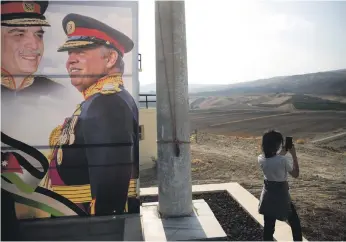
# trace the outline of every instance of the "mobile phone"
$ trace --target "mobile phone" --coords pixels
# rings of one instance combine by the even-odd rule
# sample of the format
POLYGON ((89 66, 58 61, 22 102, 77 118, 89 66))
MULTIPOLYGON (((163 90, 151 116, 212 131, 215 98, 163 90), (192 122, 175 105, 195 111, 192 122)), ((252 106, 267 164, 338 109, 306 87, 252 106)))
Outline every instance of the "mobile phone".
POLYGON ((293 138, 289 136, 287 138, 286 136, 285 145, 286 151, 292 148, 293 144, 293 138))

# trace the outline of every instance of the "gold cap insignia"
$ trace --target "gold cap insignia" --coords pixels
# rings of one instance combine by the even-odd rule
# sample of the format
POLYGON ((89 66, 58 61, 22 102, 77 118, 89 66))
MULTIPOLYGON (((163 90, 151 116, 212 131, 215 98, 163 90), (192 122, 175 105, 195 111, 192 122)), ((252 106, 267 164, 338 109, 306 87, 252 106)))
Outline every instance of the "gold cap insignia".
POLYGON ((110 42, 108 41, 105 42, 107 43, 105 44, 110 45, 110 42))
POLYGON ((69 21, 66 25, 66 30, 67 34, 72 34, 75 30, 75 23, 73 21, 69 21))
POLYGON ((34 12, 35 7, 34 9, 34 3, 27 2, 23 2, 23 8, 25 12, 34 12))

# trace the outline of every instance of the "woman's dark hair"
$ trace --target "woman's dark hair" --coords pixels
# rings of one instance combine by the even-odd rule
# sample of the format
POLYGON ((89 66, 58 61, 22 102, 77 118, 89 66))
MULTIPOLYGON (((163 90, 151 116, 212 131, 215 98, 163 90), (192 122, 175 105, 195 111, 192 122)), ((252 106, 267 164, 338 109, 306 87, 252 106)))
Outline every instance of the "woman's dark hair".
POLYGON ((266 158, 269 158, 275 156, 281 145, 283 146, 284 141, 281 133, 275 130, 270 130, 266 132, 265 132, 262 138, 262 149, 266 158))

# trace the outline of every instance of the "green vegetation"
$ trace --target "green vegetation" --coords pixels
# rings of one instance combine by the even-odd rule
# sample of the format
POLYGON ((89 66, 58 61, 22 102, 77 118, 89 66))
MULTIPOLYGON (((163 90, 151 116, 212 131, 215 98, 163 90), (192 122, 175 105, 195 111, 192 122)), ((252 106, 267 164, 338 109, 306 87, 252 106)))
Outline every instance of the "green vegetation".
POLYGON ((296 109, 307 110, 328 110, 341 111, 345 110, 346 112, 346 104, 335 101, 325 100, 320 98, 307 96, 305 95, 294 95, 291 100, 292 103, 296 109))

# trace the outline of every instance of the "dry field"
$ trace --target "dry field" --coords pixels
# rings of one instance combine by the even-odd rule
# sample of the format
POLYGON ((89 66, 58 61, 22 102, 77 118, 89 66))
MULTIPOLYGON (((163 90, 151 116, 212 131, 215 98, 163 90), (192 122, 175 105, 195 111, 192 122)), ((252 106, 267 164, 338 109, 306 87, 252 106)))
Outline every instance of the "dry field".
POLYGON ((337 110, 346 110, 346 96, 311 95, 309 94, 299 95, 292 93, 268 93, 266 94, 236 94, 228 96, 190 96, 190 108, 194 110, 223 109, 223 110, 251 108, 255 109, 259 107, 282 110, 292 110, 292 106, 286 106, 289 104, 294 106, 298 105, 298 109, 303 110, 335 110, 335 103, 339 103, 338 107, 344 106, 343 108, 337 110), (304 105, 301 104, 303 101, 304 105))
MULTIPOLYGON (((192 133, 196 129, 215 134, 222 134, 230 136, 240 136, 244 137, 253 136, 261 136, 265 130, 274 128, 279 130, 286 136, 293 136, 294 140, 302 139, 307 141, 335 135, 336 134, 346 132, 346 112, 324 111, 299 111, 289 112, 270 109, 242 109, 238 110, 217 111, 213 110, 196 112, 190 114, 190 125, 192 133)), ((338 149, 346 152, 346 138, 342 139, 336 140, 335 146, 338 149)))
MULTIPOLYGON (((299 179, 289 179, 291 195, 297 207, 298 213, 301 219, 304 236, 309 240, 346 240, 345 223, 346 225, 346 153, 336 152, 329 149, 318 147, 310 143, 296 144, 301 172, 299 179)), ((223 183, 226 182, 238 182, 255 196, 259 198, 263 182, 263 177, 257 162, 257 157, 260 152, 260 137, 247 137, 225 136, 201 132, 197 132, 197 143, 193 142, 191 145, 192 161, 192 174, 193 184, 223 183)), ((141 187, 157 186, 155 169, 143 171, 141 174, 141 187)))

